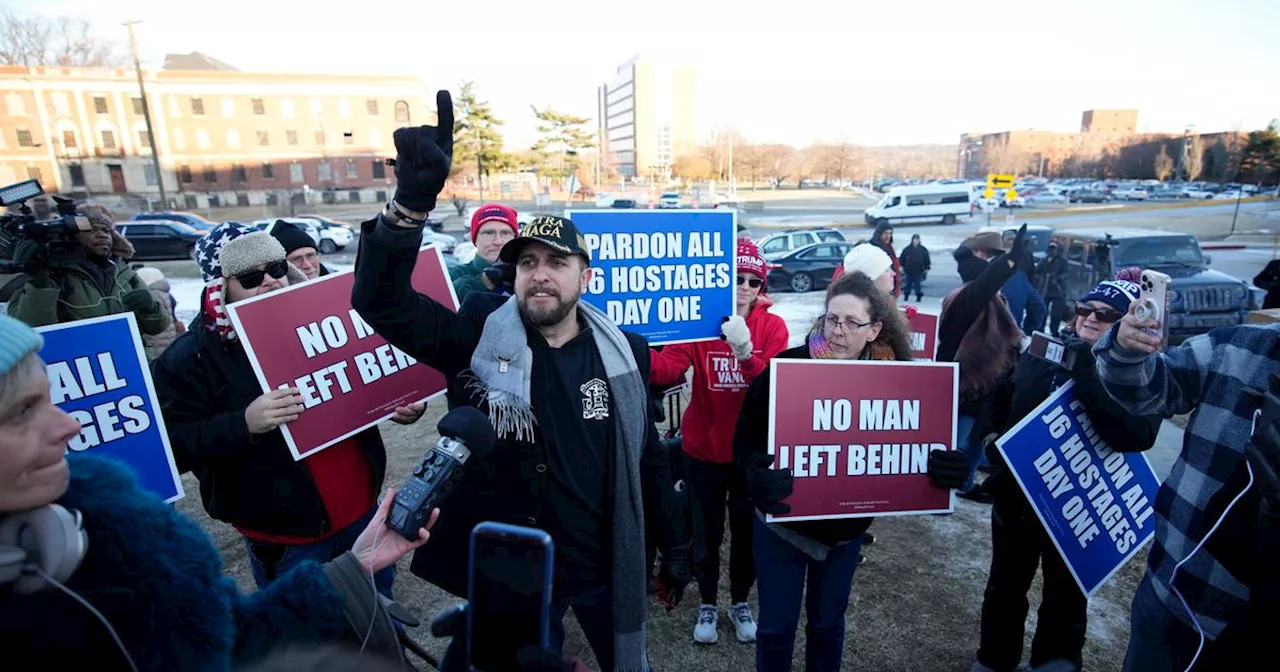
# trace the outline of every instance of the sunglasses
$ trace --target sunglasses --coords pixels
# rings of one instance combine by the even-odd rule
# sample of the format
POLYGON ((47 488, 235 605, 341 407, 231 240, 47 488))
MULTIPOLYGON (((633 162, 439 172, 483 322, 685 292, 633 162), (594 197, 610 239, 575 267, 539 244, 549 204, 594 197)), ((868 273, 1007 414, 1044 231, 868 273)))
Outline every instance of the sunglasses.
POLYGON ((763 285, 763 280, 756 278, 750 278, 743 276, 737 276, 737 283, 739 285, 747 284, 752 288, 759 288, 763 285))
POLYGON ((1086 318, 1091 314, 1095 315, 1098 321, 1106 323, 1114 323, 1123 317, 1122 313, 1109 307, 1093 307, 1086 304, 1078 304, 1074 307, 1077 317, 1086 318))
POLYGON ((238 274, 234 276, 245 289, 252 289, 261 285, 268 273, 272 278, 279 279, 285 276, 289 270, 287 261, 275 261, 267 264, 264 269, 257 269, 238 274))

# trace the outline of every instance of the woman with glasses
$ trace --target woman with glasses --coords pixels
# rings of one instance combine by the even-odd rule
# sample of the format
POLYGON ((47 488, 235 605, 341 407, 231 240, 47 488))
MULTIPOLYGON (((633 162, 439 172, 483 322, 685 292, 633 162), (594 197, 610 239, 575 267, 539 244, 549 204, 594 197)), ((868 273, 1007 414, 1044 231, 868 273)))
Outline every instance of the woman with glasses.
MULTIPOLYGON (((981 642, 973 672, 1009 672, 1018 667, 1022 656, 1028 592, 1039 564, 1043 571, 1042 599, 1030 659, 1031 670, 1080 670, 1086 626, 1087 598, 1082 594, 1032 508, 996 451, 987 451, 994 469, 984 485, 994 498, 991 524, 993 553, 981 618, 981 642)), ((1096 370, 1092 347, 1129 309, 1131 302, 1138 298, 1140 287, 1127 279, 1100 282, 1075 307, 1075 319, 1059 332, 1066 345, 1068 369, 1023 352, 1012 370, 1004 376, 990 396, 977 436, 1002 435, 1068 381, 1075 380, 1075 393, 1102 439, 1118 451, 1143 451, 1154 445, 1161 418, 1129 415, 1104 390, 1096 370)))
POLYGON ((449 272, 459 303, 472 291, 493 291, 499 287, 495 280, 501 273, 485 273, 498 263, 498 256, 503 246, 518 235, 517 212, 512 208, 497 204, 487 204, 479 207, 472 216, 470 231, 471 241, 476 249, 475 255, 468 264, 450 267, 449 272))
POLYGON ((722 326, 723 340, 669 346, 652 352, 651 386, 666 387, 683 381, 688 370, 693 369, 691 400, 682 421, 683 449, 689 458, 686 471, 695 524, 693 561, 697 563, 701 604, 694 632, 695 643, 714 644, 718 639, 718 587, 720 571, 720 548, 723 540, 727 507, 731 538, 730 557, 730 618, 738 642, 755 642, 757 624, 746 599, 756 576, 751 544, 752 514, 744 486, 733 468, 732 434, 749 384, 767 368, 769 361, 786 347, 790 336, 784 319, 769 312, 772 303, 765 294, 766 263, 754 242, 744 237, 737 242, 736 314, 726 318, 722 326))
MULTIPOLYGON (((805 672, 835 672, 841 669, 845 634, 845 615, 864 534, 873 520, 869 518, 769 523, 758 513, 754 521, 754 543, 760 612, 756 650, 756 669, 760 672, 791 670, 795 640, 802 603, 807 614, 805 672)), ((913 361, 906 322, 890 297, 859 271, 841 277, 828 288, 824 313, 802 345, 779 353, 779 359, 816 359, 913 361)), ((791 510, 782 500, 791 495, 793 480, 790 469, 772 469, 773 458, 768 452, 771 378, 765 369, 749 387, 733 437, 734 462, 745 479, 751 503, 762 513, 781 515, 791 510)), ((928 472, 941 487, 957 487, 963 480, 966 457, 958 451, 936 451, 929 456, 928 472)))
MULTIPOLYGON (((231 524, 245 538, 250 565, 257 585, 263 587, 309 560, 327 562, 348 550, 373 517, 386 468, 386 453, 378 432, 362 432, 298 462, 294 460, 279 427, 298 418, 304 407, 298 388, 289 387, 263 393, 241 340, 227 314, 226 305, 305 282, 304 274, 286 260, 285 248, 272 236, 228 221, 213 229, 196 244, 196 260, 206 284, 201 301, 202 309, 189 328, 153 363, 153 378, 179 471, 193 471, 200 482, 203 505, 211 517, 231 524)), ((378 591, 390 598, 395 567, 386 566, 374 576, 378 591)), ((280 339, 297 339, 292 332, 277 334, 280 339)))

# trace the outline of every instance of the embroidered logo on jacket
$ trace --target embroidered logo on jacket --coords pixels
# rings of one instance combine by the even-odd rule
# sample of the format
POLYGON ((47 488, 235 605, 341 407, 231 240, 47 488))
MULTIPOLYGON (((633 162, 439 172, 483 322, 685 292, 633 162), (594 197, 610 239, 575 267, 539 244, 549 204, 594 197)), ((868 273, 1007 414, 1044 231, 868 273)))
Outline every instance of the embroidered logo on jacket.
POLYGON ((707 383, 709 390, 733 391, 746 390, 748 385, 741 372, 740 362, 731 352, 719 351, 707 351, 706 356, 707 383))
POLYGON ((609 393, 607 384, 599 378, 593 378, 582 385, 580 389, 584 396, 582 401, 583 407, 583 420, 601 420, 609 417, 609 393))

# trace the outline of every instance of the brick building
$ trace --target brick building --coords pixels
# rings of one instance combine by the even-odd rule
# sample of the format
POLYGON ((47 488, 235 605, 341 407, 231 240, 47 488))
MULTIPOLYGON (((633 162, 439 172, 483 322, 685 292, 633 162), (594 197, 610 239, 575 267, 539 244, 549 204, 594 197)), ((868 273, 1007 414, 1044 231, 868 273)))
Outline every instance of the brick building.
POLYGON ((157 197, 162 178, 173 207, 274 202, 279 196, 305 191, 339 193, 345 202, 355 190, 387 190, 393 177, 381 159, 395 155, 391 135, 397 127, 434 122, 434 100, 421 80, 415 77, 245 73, 199 53, 169 56, 163 69, 143 73, 161 170, 153 165, 136 73, 132 69, 0 66, 0 186, 33 177, 40 179, 47 191, 97 197, 109 194, 157 197))
POLYGON ((1116 154, 1125 146, 1145 136, 1137 131, 1137 110, 1109 110, 1096 109, 1083 111, 1080 132, 1059 132, 1030 129, 1005 131, 996 133, 964 134, 960 138, 959 159, 961 176, 967 178, 981 177, 988 172, 1004 171, 1050 175, 1059 173, 1067 160, 1074 157, 1095 158, 1108 153, 1116 154))

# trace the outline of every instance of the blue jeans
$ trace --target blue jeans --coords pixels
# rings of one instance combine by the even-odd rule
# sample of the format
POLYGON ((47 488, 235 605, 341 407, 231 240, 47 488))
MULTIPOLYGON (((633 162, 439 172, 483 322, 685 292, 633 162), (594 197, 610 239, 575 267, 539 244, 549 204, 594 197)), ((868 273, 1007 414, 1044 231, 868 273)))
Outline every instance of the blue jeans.
POLYGON ((976 417, 968 414, 960 413, 957 417, 957 437, 958 449, 964 452, 968 458, 968 475, 964 485, 960 490, 961 492, 970 490, 975 484, 975 477, 978 466, 985 460, 984 451, 980 441, 973 441, 971 435, 976 423, 976 417))
MULTIPOLYGON (((329 538, 308 544, 296 545, 286 545, 245 539, 254 580, 259 588, 263 588, 272 581, 307 560, 323 563, 330 561, 351 549, 359 535, 368 525, 376 510, 376 505, 361 518, 329 538)), ((389 599, 393 599, 392 590, 395 574, 394 564, 374 574, 374 582, 378 592, 389 599)), ((397 534, 388 528, 383 534, 397 534)))
MULTIPOLYGON (((1157 672, 1185 670, 1195 655, 1200 639, 1197 631, 1180 620, 1157 596, 1148 572, 1143 579, 1134 596, 1131 609, 1131 633, 1122 672, 1157 672)), ((1206 640, 1206 646, 1212 643, 1206 640)))
POLYGON ((854 576, 860 558, 861 538, 830 550, 825 561, 816 561, 773 532, 767 523, 756 517, 753 539, 758 573, 757 586, 759 609, 756 650, 756 672, 774 672, 791 669, 802 598, 807 616, 805 664, 806 672, 837 672, 841 667, 845 636, 845 618, 854 576))
POLYGON ((922 283, 923 275, 905 274, 904 284, 902 291, 902 296, 905 301, 912 293, 918 296, 922 296, 923 292, 922 287, 922 283))

